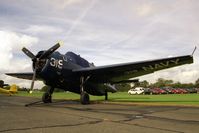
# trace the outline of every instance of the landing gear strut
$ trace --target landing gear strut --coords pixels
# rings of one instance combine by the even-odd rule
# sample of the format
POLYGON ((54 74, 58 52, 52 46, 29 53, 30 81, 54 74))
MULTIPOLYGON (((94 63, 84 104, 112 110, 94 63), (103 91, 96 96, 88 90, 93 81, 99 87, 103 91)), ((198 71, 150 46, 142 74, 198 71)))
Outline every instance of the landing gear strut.
POLYGON ((43 103, 52 103, 52 94, 54 90, 54 87, 50 87, 49 85, 48 90, 48 91, 43 94, 42 99, 43 103))
POLYGON ((108 99, 108 93, 109 92, 105 91, 105 101, 109 100, 108 99))
POLYGON ((81 77, 80 80, 80 98, 81 104, 85 105, 90 103, 90 100, 89 95, 84 89, 84 85, 87 80, 87 78, 85 81, 84 77, 81 77))

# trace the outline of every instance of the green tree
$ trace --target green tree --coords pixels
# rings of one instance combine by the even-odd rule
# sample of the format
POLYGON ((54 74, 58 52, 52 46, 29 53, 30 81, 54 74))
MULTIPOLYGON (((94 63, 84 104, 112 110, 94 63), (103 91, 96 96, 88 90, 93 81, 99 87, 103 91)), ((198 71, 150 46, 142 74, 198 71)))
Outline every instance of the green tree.
POLYGON ((117 84, 115 85, 118 90, 118 91, 123 92, 127 91, 126 92, 130 89, 131 89, 131 87, 129 83, 123 83, 121 84, 117 84))
POLYGON ((195 87, 199 88, 199 77, 195 82, 195 87))
POLYGON ((150 87, 149 86, 149 82, 146 80, 139 82, 138 86, 146 88, 150 87))
POLYGON ((157 82, 152 85, 155 87, 160 87, 171 86, 173 84, 173 80, 168 80, 161 78, 160 78, 156 81, 157 82))

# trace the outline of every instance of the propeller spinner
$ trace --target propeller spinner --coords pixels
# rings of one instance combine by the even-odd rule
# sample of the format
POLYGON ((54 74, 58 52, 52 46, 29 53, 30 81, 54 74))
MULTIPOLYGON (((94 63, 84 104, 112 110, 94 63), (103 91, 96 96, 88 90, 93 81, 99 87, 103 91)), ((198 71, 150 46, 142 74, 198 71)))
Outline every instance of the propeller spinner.
POLYGON ((36 78, 36 74, 38 73, 36 73, 39 66, 38 66, 41 60, 42 61, 44 59, 46 59, 55 51, 61 46, 60 43, 55 44, 53 47, 52 47, 45 51, 38 57, 36 56, 30 51, 26 48, 24 48, 26 47, 22 48, 22 50, 27 56, 31 58, 34 64, 33 73, 33 75, 31 85, 29 92, 29 93, 33 93, 32 92, 34 86, 34 83, 36 78))

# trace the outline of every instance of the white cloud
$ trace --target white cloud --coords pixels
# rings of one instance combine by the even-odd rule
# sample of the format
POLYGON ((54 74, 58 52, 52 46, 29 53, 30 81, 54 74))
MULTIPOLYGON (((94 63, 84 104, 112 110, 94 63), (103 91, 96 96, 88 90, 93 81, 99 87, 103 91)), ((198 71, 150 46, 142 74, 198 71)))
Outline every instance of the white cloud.
POLYGON ((44 25, 31 25, 26 29, 24 31, 29 33, 32 34, 38 35, 39 34, 48 34, 46 35, 51 34, 57 34, 62 32, 63 30, 61 28, 52 26, 44 25))
POLYGON ((28 36, 29 35, 18 34, 14 32, 4 31, 0 31, 0 56, 1 60, 0 65, 0 71, 5 70, 3 71, 8 71, 15 70, 13 71, 22 70, 26 69, 27 63, 26 61, 25 63, 23 59, 18 59, 15 57, 13 57, 18 55, 17 54, 20 50, 21 52, 22 47, 26 47, 26 46, 30 47, 34 44, 38 42, 38 39, 34 37, 28 36), (15 53, 16 55, 14 55, 15 53))
POLYGON ((146 16, 152 13, 153 12, 153 8, 152 5, 148 4, 144 3, 146 4, 143 4, 137 7, 136 10, 138 15, 141 16, 146 16))
POLYGON ((46 2, 54 7, 56 7, 58 9, 62 9, 62 10, 70 6, 83 3, 83 1, 81 0, 54 0, 52 1, 51 1, 46 2))
MULTIPOLYGON (((15 56, 20 56, 23 54, 24 57, 27 57, 21 51, 22 47, 30 47, 34 45, 38 42, 38 39, 35 37, 30 36, 9 31, 0 31, 0 59, 1 57, 0 66, 0 79, 2 79, 7 83, 12 84, 14 83, 20 85, 21 87, 25 87, 29 88, 30 86, 30 81, 14 78, 13 77, 5 76, 4 72, 5 73, 10 72, 24 72, 28 71, 31 72, 32 64, 30 63, 32 63, 28 57, 26 58, 17 57, 15 56)), ((41 86, 41 82, 37 82, 35 86, 36 87, 40 88, 41 86)))

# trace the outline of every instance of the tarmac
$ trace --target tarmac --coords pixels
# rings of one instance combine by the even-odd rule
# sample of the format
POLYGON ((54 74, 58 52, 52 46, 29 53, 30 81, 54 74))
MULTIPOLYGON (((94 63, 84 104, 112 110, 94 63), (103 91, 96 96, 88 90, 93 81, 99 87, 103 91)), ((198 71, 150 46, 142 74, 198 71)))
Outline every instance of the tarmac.
POLYGON ((187 133, 199 133, 199 107, 161 106, 130 105, 120 104, 115 104, 107 102, 101 103, 92 103, 89 105, 82 105, 77 101, 55 100, 50 104, 37 103, 33 105, 26 107, 23 105, 33 102, 38 101, 41 99, 27 97, 11 96, 0 95, 0 132, 11 133, 63 133, 83 133, 87 132, 92 133, 113 133, 111 132, 120 133, 187 133))

